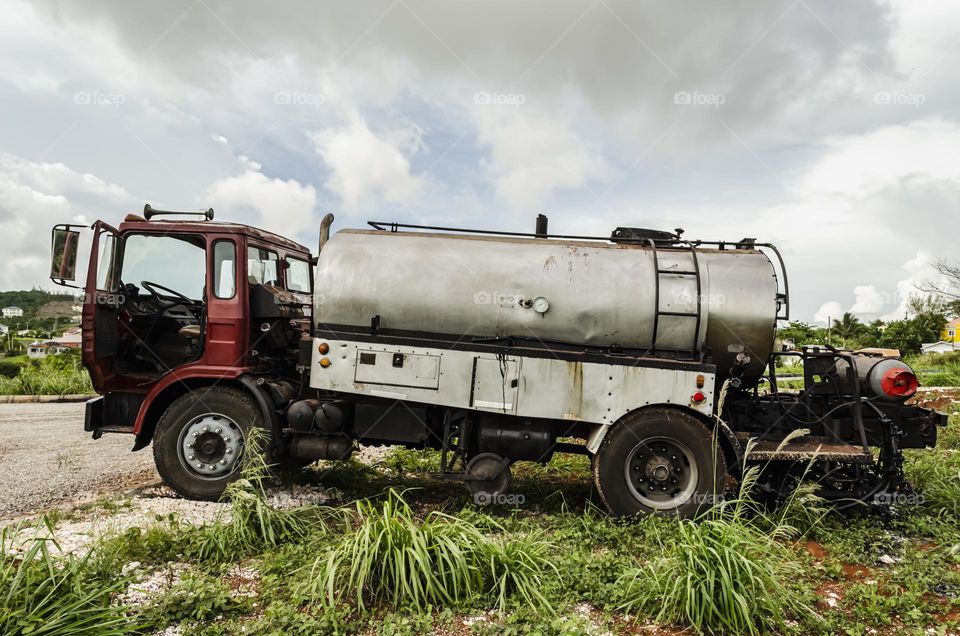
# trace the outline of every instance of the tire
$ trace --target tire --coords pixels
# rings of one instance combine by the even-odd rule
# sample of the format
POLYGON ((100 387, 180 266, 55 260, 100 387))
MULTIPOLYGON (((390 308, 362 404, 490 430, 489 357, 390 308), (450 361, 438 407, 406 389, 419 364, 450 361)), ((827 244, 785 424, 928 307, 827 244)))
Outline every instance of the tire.
POLYGON ((675 409, 651 408, 627 414, 616 423, 608 434, 594 458, 593 467, 596 486, 602 499, 611 513, 616 516, 630 516, 642 514, 656 514, 692 518, 711 507, 723 492, 727 471, 723 452, 710 430, 696 417, 675 409))
POLYGON ((178 398, 167 408, 158 421, 153 443, 155 465, 164 482, 184 498, 200 500, 218 500, 228 484, 239 476, 244 457, 244 445, 249 443, 251 430, 264 427, 262 412, 248 393, 231 387, 211 387, 194 390, 178 398))

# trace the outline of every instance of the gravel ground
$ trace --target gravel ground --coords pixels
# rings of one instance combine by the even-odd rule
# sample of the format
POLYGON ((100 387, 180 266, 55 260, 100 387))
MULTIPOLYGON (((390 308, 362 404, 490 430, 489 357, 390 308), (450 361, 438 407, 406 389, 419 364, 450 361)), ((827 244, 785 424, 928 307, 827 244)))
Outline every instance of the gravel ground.
POLYGON ((109 434, 96 441, 83 431, 84 403, 63 404, 0 404, 0 520, 31 514, 66 503, 94 498, 100 493, 120 491, 159 480, 150 448, 132 454, 133 435, 109 434))

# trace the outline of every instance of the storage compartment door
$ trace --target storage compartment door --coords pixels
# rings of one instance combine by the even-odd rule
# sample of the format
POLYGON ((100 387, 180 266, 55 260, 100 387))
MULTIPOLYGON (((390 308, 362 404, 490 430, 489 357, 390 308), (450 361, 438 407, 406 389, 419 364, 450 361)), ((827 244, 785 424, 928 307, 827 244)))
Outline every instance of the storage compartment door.
POLYGON ((515 358, 477 357, 474 360, 474 381, 471 404, 475 408, 500 413, 515 414, 517 410, 517 400, 519 389, 520 360, 515 358))

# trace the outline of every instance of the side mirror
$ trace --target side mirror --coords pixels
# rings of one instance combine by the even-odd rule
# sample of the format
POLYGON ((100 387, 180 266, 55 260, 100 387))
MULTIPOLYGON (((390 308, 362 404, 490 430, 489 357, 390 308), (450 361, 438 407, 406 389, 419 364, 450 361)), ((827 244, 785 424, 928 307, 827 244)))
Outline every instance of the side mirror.
POLYGON ((76 264, 80 232, 61 227, 54 227, 52 235, 52 245, 50 277, 56 281, 74 281, 76 277, 76 264))

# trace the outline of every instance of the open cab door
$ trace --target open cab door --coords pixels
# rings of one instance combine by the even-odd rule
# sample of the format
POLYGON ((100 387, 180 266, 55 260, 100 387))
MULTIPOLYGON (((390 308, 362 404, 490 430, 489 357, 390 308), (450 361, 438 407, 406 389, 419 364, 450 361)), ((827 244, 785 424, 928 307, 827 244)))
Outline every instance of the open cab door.
POLYGON ((99 220, 91 226, 68 224, 57 224, 52 231, 50 279, 58 285, 84 290, 82 314, 83 362, 90 374, 93 386, 99 392, 103 391, 106 383, 113 375, 113 358, 117 355, 119 341, 118 320, 123 298, 119 292, 116 265, 120 239, 118 230, 99 220), (84 287, 77 285, 77 261, 80 250, 81 229, 92 229, 93 234, 84 287))

